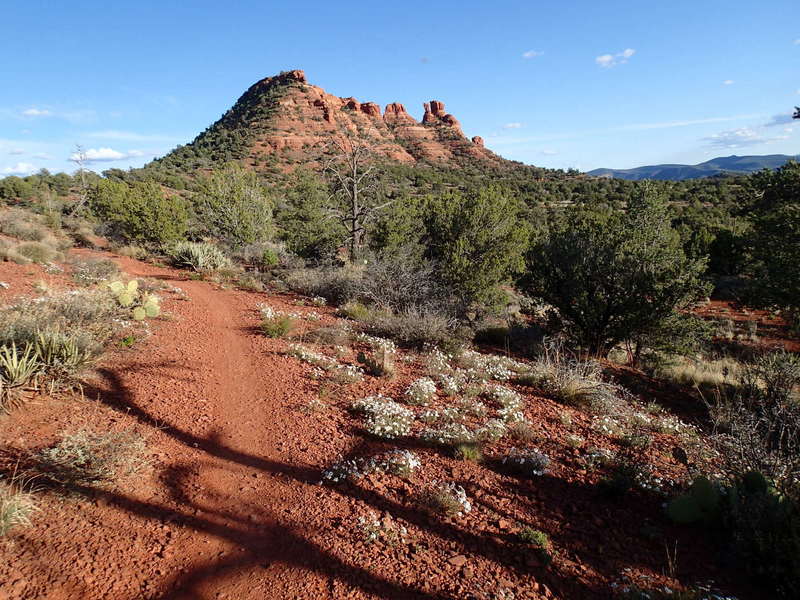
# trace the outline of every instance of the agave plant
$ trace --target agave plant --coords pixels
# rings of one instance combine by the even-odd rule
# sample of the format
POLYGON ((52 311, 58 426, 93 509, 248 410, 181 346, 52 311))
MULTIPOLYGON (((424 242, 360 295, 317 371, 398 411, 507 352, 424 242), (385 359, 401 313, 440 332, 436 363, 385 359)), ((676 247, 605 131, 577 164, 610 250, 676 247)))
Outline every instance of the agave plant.
POLYGON ((25 386, 41 371, 42 366, 32 345, 26 344, 24 351, 20 351, 15 344, 0 347, 0 378, 3 382, 3 386, 5 390, 13 389, 25 386))

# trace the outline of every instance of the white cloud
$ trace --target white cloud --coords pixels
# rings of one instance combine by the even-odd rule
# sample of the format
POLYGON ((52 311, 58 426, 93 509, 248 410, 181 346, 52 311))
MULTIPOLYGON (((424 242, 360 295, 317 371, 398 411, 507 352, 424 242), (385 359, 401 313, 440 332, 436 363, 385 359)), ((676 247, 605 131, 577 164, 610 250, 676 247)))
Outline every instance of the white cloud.
POLYGON ((18 162, 17 164, 0 170, 0 173, 11 175, 28 175, 38 170, 36 166, 32 164, 23 162, 18 162))
POLYGON ((530 59, 538 57, 544 55, 544 51, 528 50, 521 55, 525 59, 530 59))
POLYGON ((793 43, 795 45, 800 45, 800 38, 796 39, 795 39, 793 43))
POLYGON ((541 150, 541 154, 544 155, 549 156, 553 156, 558 154, 558 151, 553 150, 549 149, 541 150))
POLYGON ((52 116, 52 112, 45 109, 30 108, 23 111, 21 115, 28 117, 43 117, 52 116))
POLYGON ((518 129, 523 127, 523 124, 519 122, 511 122, 503 125, 503 129, 518 129))
MULTIPOLYGON (((107 147, 105 148, 84 150, 83 157, 86 162, 109 162, 123 160, 129 158, 140 157, 145 155, 144 151, 134 150, 126 152, 121 152, 107 147)), ((69 160, 74 162, 80 160, 80 155, 76 152, 69 156, 69 160)))
POLYGON ((635 54, 636 50, 628 48, 620 52, 613 54, 604 54, 596 57, 595 61, 600 67, 609 68, 621 64, 625 64, 635 54))
POLYGON ((749 127, 742 127, 740 128, 724 131, 702 139, 710 146, 720 148, 733 148, 757 145, 788 139, 789 135, 784 135, 768 137, 757 130, 749 127))
POLYGON ((13 149, 8 152, 9 155, 20 155, 25 154, 25 150, 17 148, 15 149, 13 149))
POLYGON ((725 86, 731 85, 735 83, 734 80, 728 79, 722 82, 725 86))
POLYGON ((43 160, 52 160, 55 158, 49 154, 45 153, 37 153, 32 155, 35 158, 43 160))

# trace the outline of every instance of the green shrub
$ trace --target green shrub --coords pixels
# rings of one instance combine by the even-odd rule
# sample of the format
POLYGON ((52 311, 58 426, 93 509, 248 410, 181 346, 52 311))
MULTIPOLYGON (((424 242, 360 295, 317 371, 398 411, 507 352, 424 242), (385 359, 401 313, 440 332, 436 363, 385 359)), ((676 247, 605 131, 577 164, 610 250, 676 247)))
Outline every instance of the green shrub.
POLYGON ((529 270, 525 287, 529 295, 554 307, 553 324, 566 332, 575 344, 585 348, 593 356, 607 356, 610 350, 622 342, 633 342, 636 358, 645 348, 689 346, 702 334, 694 320, 683 312, 708 293, 709 286, 702 277, 706 267, 705 259, 685 256, 678 233, 672 228, 668 202, 647 188, 641 197, 631 200, 627 211, 588 210, 582 205, 571 208, 543 239, 536 242, 529 255, 529 270))
POLYGON ((7 535, 12 529, 30 525, 30 517, 37 509, 33 496, 11 484, 0 482, 0 537, 7 535))
POLYGON ((434 312, 425 312, 411 309, 397 314, 385 313, 373 313, 366 319, 366 328, 371 334, 392 339, 406 346, 420 348, 427 345, 435 346, 447 351, 455 351, 467 343, 464 332, 455 329, 455 322, 447 316, 434 312))
POLYGON ((483 461, 482 444, 478 442, 467 443, 463 443, 457 444, 454 448, 454 453, 456 457, 462 460, 477 463, 483 461))
POLYGON ((289 288, 304 295, 313 297, 318 296, 325 298, 334 305, 341 306, 349 301, 357 300, 360 294, 361 282, 363 274, 362 270, 356 267, 339 268, 297 269, 288 272, 284 279, 289 288))
POLYGON ((356 301, 348 301, 337 310, 337 315, 356 321, 367 321, 372 314, 372 310, 368 307, 360 302, 356 301))
POLYGON ((278 265, 280 261, 278 254, 271 248, 266 248, 263 252, 261 256, 261 265, 267 268, 274 267, 278 265))
POLYGON ((535 547, 548 549, 551 546, 549 538, 546 533, 536 529, 528 527, 525 527, 519 531, 517 535, 519 540, 524 543, 531 545, 535 547))
POLYGON ((173 264, 177 267, 182 268, 189 268, 196 271, 215 270, 225 268, 230 266, 230 261, 219 247, 214 244, 194 242, 182 241, 173 245, 168 251, 173 264))
POLYGON ((73 338, 66 334, 56 331, 41 331, 35 344, 36 356, 44 371, 50 376, 57 380, 63 380, 71 377, 89 367, 100 354, 101 348, 93 344, 87 344, 85 339, 73 338))
POLYGON ((31 241, 32 242, 24 242, 18 245, 14 248, 15 252, 29 259, 34 262, 42 264, 49 263, 64 257, 58 251, 43 243, 31 241))
POLYGON ((121 477, 137 471, 145 464, 144 458, 145 440, 140 436, 129 431, 102 433, 84 430, 71 434, 66 434, 54 445, 42 449, 32 455, 31 474, 41 481, 69 489, 96 485, 105 486, 113 483, 121 477))
POLYGON ((119 268, 114 261, 106 258, 94 259, 90 258, 76 261, 73 268, 73 278, 77 283, 87 286, 111 279, 119 274, 119 268))
POLYGON ((667 506, 667 515, 677 523, 717 529, 733 549, 742 568, 757 581, 784 598, 794 598, 800 585, 800 506, 794 493, 779 493, 759 472, 749 471, 725 485, 712 483, 705 477, 696 477, 687 492, 673 499, 667 506))
POLYGON ((436 264, 440 280, 465 304, 491 301, 500 285, 525 268, 523 256, 529 239, 529 227, 522 217, 524 205, 518 198, 499 188, 483 187, 478 191, 465 194, 456 190, 428 200, 424 217, 428 245, 425 256, 436 264))
POLYGON ((183 238, 187 228, 188 214, 185 201, 179 197, 167 197, 157 183, 134 182, 129 184, 108 180, 101 180, 89 193, 89 207, 102 223, 109 236, 126 241, 154 246, 159 246, 171 243, 183 238))
POLYGON ((21 240, 34 241, 40 241, 49 235, 49 231, 40 225, 33 223, 26 219, 30 218, 28 215, 11 213, 11 215, 0 222, 0 231, 7 235, 21 240))
POLYGON ((240 248, 248 244, 265 241, 271 237, 274 229, 272 215, 272 204, 254 171, 247 170, 235 164, 231 164, 222 169, 215 171, 200 183, 200 189, 195 199, 196 209, 199 219, 207 234, 233 248, 240 248))
POLYGON ((278 314, 271 317, 264 317, 261 323, 260 327, 262 331, 267 337, 274 338, 284 338, 295 328, 295 321, 290 316, 283 314, 278 314))

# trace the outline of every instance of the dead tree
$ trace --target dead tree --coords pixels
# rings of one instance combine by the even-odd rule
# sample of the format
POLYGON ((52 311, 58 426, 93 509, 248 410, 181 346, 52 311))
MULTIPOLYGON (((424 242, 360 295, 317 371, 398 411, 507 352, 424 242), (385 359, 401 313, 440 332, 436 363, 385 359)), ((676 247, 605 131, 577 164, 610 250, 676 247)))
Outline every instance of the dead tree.
POLYGON ((74 216, 84 205, 88 197, 88 190, 89 188, 86 177, 85 163, 87 162, 87 156, 82 146, 76 143, 76 152, 70 157, 70 161, 74 162, 78 167, 78 172, 80 176, 79 199, 70 212, 70 216, 74 216))
POLYGON ((326 147, 331 156, 324 165, 324 173, 330 184, 332 190, 328 200, 328 209, 330 216, 340 221, 347 231, 349 257, 351 262, 357 259, 363 245, 368 223, 373 220, 380 212, 391 204, 395 200, 381 201, 379 173, 372 152, 362 139, 356 137, 352 134, 344 133, 332 138, 326 147))

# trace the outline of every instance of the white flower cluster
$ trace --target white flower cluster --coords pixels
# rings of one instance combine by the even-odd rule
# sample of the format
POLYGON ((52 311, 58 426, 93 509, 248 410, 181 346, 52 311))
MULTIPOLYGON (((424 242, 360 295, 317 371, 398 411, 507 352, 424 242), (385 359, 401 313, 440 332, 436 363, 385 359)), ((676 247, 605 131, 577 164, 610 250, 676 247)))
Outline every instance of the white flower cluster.
POLYGON ((408 533, 406 527, 392 519, 388 514, 381 520, 376 513, 370 512, 368 516, 362 516, 358 518, 359 527, 362 531, 364 535, 364 541, 367 543, 373 543, 378 541, 382 541, 390 545, 404 542, 408 533))
POLYGON ((442 391, 446 396, 456 396, 460 391, 461 387, 458 381, 454 376, 446 374, 440 374, 437 378, 442 391))
POLYGON ((610 416, 601 416, 595 418, 593 421, 592 426, 594 430, 604 435, 611 437, 618 437, 624 434, 624 427, 616 420, 610 416))
POLYGON ((452 357, 435 347, 427 353, 424 360, 427 371, 431 375, 439 375, 449 372, 451 369, 450 361, 452 357))
POLYGON ((375 350, 380 350, 387 353, 394 354, 396 353, 396 344, 391 340, 379 337, 373 336, 361 332, 355 335, 355 340, 364 344, 375 350))
POLYGON ((475 429, 471 429, 462 423, 450 422, 436 428, 428 428, 421 431, 418 437, 423 441, 430 444, 443 445, 454 445, 479 442, 493 442, 500 439, 505 435, 507 428, 504 422, 498 419, 490 419, 482 426, 475 429))
POLYGON ((327 305, 327 299, 321 296, 316 296, 311 299, 312 304, 316 306, 322 307, 327 305))
POLYGON ((419 437, 422 441, 430 444, 443 445, 454 445, 473 442, 476 436, 474 432, 464 425, 459 423, 449 423, 440 427, 425 429, 420 432, 419 437))
POLYGON ((322 472, 322 483, 335 484, 347 481, 355 481, 361 478, 364 474, 361 470, 357 461, 350 459, 335 463, 329 468, 322 472))
POLYGON ((377 471, 402 476, 408 476, 421 466, 421 459, 411 451, 399 449, 394 449, 367 459, 362 458, 342 460, 335 463, 322 473, 322 483, 335 484, 347 481, 357 481, 366 475, 377 471))
POLYGON ((433 400, 436 395, 436 384, 429 378, 421 378, 412 382, 405 393, 409 404, 421 406, 427 406, 433 400))
POLYGON ((326 370, 330 370, 339 364, 333 359, 320 353, 315 352, 299 344, 291 344, 288 349, 288 354, 305 362, 326 370))
POLYGON ((309 373, 312 379, 321 379, 321 374, 318 369, 326 371, 337 381, 341 383, 352 383, 360 380, 363 376, 363 372, 359 367, 352 365, 341 365, 334 359, 325 355, 313 351, 299 344, 291 344, 286 352, 290 355, 314 366, 318 368, 309 373))
POLYGON ((694 426, 685 423, 673 415, 662 415, 655 418, 652 423, 652 429, 660 433, 676 435, 682 433, 691 433, 694 428, 694 426))
POLYGON ((469 370, 474 370, 483 373, 490 379, 501 381, 508 381, 516 373, 525 371, 528 367, 524 364, 507 357, 495 355, 485 355, 472 350, 466 350, 459 358, 459 365, 469 370))
POLYGON ((507 425, 500 419, 489 419, 482 427, 478 429, 476 433, 479 439, 486 442, 494 442, 499 440, 507 433, 507 425))
POLYGON ((375 470, 400 476, 408 476, 421 466, 421 460, 416 454, 408 450, 402 449, 393 449, 370 459, 371 466, 375 470))
POLYGON ((457 409, 460 414, 473 416, 478 418, 485 417, 488 411, 487 406, 482 402, 476 398, 461 398, 457 404, 457 409))
POLYGON ((364 425, 367 432, 377 437, 385 439, 392 439, 408 435, 411 431, 414 418, 413 412, 391 399, 380 395, 365 398, 352 404, 350 409, 366 414, 364 425))
POLYGON ((46 273, 51 274, 59 274, 64 272, 64 268, 59 265, 55 263, 48 263, 44 265, 43 269, 46 273))
POLYGON ((525 449, 519 450, 515 448, 511 448, 506 456, 503 458, 502 463, 508 465, 521 474, 528 476, 541 476, 545 474, 550 463, 549 457, 536 449, 525 449))
POLYGON ((317 321, 321 319, 321 315, 313 310, 306 313, 288 312, 280 311, 265 303, 259 303, 257 306, 261 315, 264 320, 272 320, 284 317, 288 317, 296 320, 307 319, 313 321, 317 321))
POLYGON ((587 467, 592 468, 596 468, 600 466, 606 466, 610 464, 614 461, 614 453, 610 450, 594 447, 589 449, 583 460, 587 467))
POLYGON ((350 406, 350 410, 356 413, 363 414, 369 414, 380 409, 381 406, 389 402, 394 402, 390 397, 379 394, 375 395, 360 399, 353 402, 350 406))
POLYGON ((361 380, 363 377, 363 372, 360 367, 353 365, 341 365, 337 364, 330 368, 329 372, 336 381, 340 383, 354 383, 361 380))
POLYGON ((500 418, 507 423, 522 422, 525 420, 524 413, 524 402, 522 396, 517 392, 506 387, 497 385, 489 389, 488 394, 491 398, 501 406, 497 413, 500 418))
POLYGON ((447 496, 457 503, 461 506, 461 510, 454 515, 459 516, 463 514, 471 512, 472 506, 463 487, 458 485, 453 482, 443 482, 435 480, 428 486, 429 493, 447 496))

